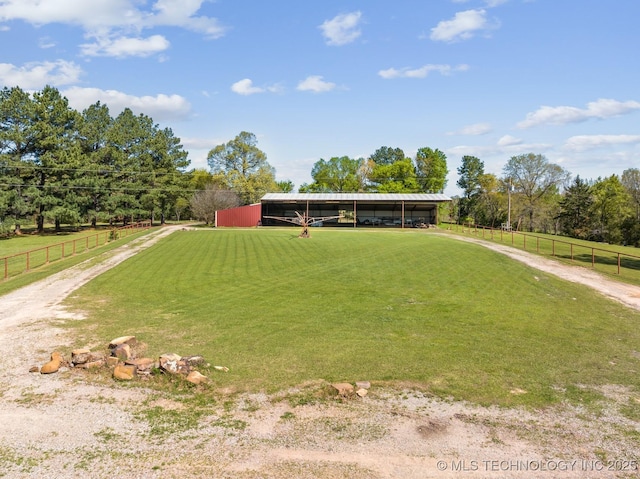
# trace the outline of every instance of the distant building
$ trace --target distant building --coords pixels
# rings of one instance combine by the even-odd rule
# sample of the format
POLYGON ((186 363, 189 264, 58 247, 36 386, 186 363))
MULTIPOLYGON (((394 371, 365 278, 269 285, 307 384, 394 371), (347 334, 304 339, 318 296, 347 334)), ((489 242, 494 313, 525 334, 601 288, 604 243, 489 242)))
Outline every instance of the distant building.
POLYGON ((407 227, 427 226, 438 223, 438 204, 452 201, 448 196, 441 194, 396 194, 374 193, 268 193, 261 200, 262 225, 269 226, 287 224, 265 216, 296 217, 295 212, 304 213, 311 217, 318 217, 342 215, 341 217, 324 223, 329 226, 349 226, 353 227, 368 226, 407 227))
POLYGON ((217 210, 215 217, 215 226, 220 227, 254 227, 259 225, 261 221, 261 203, 249 205, 222 210, 217 210))

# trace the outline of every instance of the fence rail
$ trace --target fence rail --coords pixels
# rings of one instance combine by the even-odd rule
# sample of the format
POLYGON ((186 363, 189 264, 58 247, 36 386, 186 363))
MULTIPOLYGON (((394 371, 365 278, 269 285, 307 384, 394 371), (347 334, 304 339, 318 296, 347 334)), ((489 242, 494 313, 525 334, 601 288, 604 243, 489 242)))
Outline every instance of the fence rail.
POLYGON ((88 236, 50 245, 0 258, 0 264, 3 268, 3 281, 10 278, 56 261, 77 255, 140 231, 151 227, 151 221, 144 221, 122 227, 103 231, 88 236))
POLYGON ((460 233, 468 234, 488 240, 504 243, 521 249, 534 251, 538 254, 551 256, 556 258, 596 269, 602 272, 622 276, 635 283, 640 283, 640 255, 634 255, 623 252, 582 244, 565 240, 554 239, 516 231, 492 228, 478 225, 462 225, 453 223, 448 225, 448 229, 460 233))

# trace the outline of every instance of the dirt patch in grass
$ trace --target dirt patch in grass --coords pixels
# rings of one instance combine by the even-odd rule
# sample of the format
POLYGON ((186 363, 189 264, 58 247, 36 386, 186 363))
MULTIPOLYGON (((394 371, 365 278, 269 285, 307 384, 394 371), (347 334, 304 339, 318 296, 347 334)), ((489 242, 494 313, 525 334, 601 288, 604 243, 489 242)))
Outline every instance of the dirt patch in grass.
MULTIPOLYGON (((272 395, 255 393, 226 395, 209 385, 221 400, 208 403, 186 400, 141 387, 116 384, 99 376, 87 376, 87 372, 68 370, 49 376, 28 372, 30 365, 44 363, 54 348, 77 347, 67 331, 56 326, 62 321, 80 319, 60 308, 59 303, 79 286, 173 231, 170 226, 112 253, 90 267, 73 268, 1 298, 0 329, 0 477, 127 477, 312 478, 536 477, 589 478, 636 477, 640 458, 640 393, 613 385, 597 391, 574 391, 584 400, 539 410, 486 407, 438 398, 406 385, 373 384, 367 397, 342 400, 329 396, 327 385, 320 380, 272 395)), ((533 255, 488 243, 490 247, 571 281, 582 282, 628 305, 640 309, 640 289, 598 277, 596 281, 585 281, 594 274, 581 268, 567 267, 533 255)))

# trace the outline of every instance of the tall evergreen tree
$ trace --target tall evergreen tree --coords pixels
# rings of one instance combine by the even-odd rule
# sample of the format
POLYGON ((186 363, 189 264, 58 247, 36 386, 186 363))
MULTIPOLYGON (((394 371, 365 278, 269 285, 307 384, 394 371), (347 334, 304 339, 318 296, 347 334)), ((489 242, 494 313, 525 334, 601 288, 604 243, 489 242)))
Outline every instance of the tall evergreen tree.
POLYGON ((481 192, 481 178, 484 173, 484 163, 478 158, 474 156, 463 156, 461 165, 457 170, 459 177, 456 185, 463 190, 464 196, 461 200, 460 205, 460 217, 475 216, 475 207, 481 192))
POLYGON ((573 183, 567 188, 559 204, 560 210, 558 217, 562 231, 571 236, 577 238, 586 239, 590 236, 593 223, 592 216, 592 208, 594 199, 591 187, 589 183, 576 176, 573 183))

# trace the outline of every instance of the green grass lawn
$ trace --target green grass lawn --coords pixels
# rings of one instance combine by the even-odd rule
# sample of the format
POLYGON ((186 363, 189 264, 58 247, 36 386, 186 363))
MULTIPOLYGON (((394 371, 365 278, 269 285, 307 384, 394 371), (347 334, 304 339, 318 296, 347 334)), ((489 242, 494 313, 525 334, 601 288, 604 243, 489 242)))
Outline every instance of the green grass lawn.
POLYGON ((32 283, 89 259, 110 251, 126 243, 146 234, 151 230, 141 230, 105 244, 105 240, 109 238, 108 231, 97 230, 56 235, 51 234, 20 236, 0 240, 0 258, 11 254, 18 255, 7 260, 8 279, 4 279, 5 273, 5 262, 0 259, 0 295, 4 294, 32 283), (27 251, 33 251, 30 255, 30 270, 25 273, 26 259, 23 253, 27 251), (44 248, 50 246, 48 258, 50 263, 46 262, 47 254, 44 248), (62 260, 62 244, 64 244, 65 256, 62 260), (74 241, 76 249, 74 254, 74 241))
POLYGON ((88 320, 73 323, 79 344, 105 344, 114 337, 131 333, 148 344, 150 356, 172 351, 182 355, 202 354, 209 362, 230 367, 230 373, 213 373, 216 387, 271 392, 312 380, 341 381, 369 380, 375 383, 416 386, 441 397, 464 399, 483 404, 542 406, 564 400, 578 401, 598 395, 590 388, 607 384, 621 384, 639 391, 640 314, 595 294, 592 290, 560 280, 477 245, 468 244, 422 231, 376 231, 312 229, 312 239, 298 239, 298 228, 177 232, 82 287, 67 303, 88 313, 88 320))
POLYGON ((443 228, 454 233, 467 235, 508 245, 545 256, 549 256, 567 264, 577 265, 591 268, 600 273, 605 274, 613 279, 633 284, 640 285, 640 248, 602 243, 549 234, 521 232, 523 233, 487 229, 463 227, 462 225, 450 225, 446 224, 443 228))

